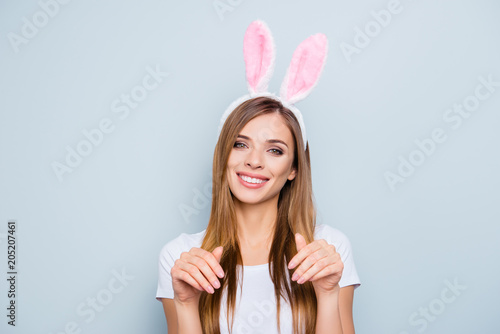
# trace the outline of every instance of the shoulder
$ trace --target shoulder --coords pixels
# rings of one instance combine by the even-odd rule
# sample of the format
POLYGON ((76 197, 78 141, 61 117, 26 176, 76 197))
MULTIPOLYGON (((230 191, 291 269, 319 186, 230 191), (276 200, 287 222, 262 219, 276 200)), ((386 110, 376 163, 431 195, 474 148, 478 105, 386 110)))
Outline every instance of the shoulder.
POLYGON ((316 225, 314 236, 315 236, 315 240, 324 239, 330 244, 333 244, 337 249, 337 250, 341 247, 345 247, 350 248, 350 242, 347 236, 341 231, 328 225, 323 224, 316 225))
POLYGON ((171 270, 175 263, 180 257, 182 252, 188 251, 193 247, 200 247, 206 230, 192 234, 183 233, 168 242, 162 247, 159 255, 158 268, 158 284, 156 297, 159 301, 162 298, 167 298, 171 299, 174 297, 174 293, 172 285, 171 270))
POLYGON ((182 233, 177 237, 171 240, 164 245, 161 249, 160 254, 160 258, 163 258, 176 261, 175 260, 179 258, 181 253, 185 251, 189 251, 193 247, 200 247, 202 243, 203 239, 205 235, 206 229, 202 231, 194 234, 182 233))

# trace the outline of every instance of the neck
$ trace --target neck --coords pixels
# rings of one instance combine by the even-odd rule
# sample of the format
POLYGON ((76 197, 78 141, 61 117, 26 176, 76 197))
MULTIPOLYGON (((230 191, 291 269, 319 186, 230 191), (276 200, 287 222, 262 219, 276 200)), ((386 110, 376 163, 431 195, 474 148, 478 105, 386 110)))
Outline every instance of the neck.
POLYGON ((258 248, 265 247, 269 249, 272 241, 277 215, 277 205, 278 195, 275 199, 257 204, 251 204, 245 203, 235 200, 235 209, 237 221, 238 237, 241 247, 258 248))

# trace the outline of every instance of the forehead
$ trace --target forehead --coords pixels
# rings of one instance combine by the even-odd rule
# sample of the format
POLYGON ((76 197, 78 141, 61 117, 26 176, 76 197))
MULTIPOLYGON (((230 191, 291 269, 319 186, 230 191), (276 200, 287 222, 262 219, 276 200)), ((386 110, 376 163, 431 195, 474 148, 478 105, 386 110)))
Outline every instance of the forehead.
POLYGON ((283 116, 276 113, 272 113, 258 116, 247 123, 242 129, 241 134, 250 136, 258 141, 264 141, 268 139, 280 139, 288 143, 293 143, 293 136, 285 121, 283 116))

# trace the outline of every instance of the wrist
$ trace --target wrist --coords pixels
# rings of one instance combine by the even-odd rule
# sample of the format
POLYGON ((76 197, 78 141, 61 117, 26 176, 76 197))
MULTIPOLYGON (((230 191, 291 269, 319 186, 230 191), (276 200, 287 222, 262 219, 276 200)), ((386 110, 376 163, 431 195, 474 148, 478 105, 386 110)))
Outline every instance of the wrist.
POLYGON ((187 301, 181 301, 174 295, 174 303, 176 311, 177 319, 177 333, 182 334, 186 333, 191 334, 197 333, 198 334, 202 334, 202 329, 199 314, 198 308, 198 304, 199 298, 192 299, 187 301))
POLYGON ((179 300, 174 294, 174 303, 176 307, 176 309, 187 310, 194 309, 194 308, 198 309, 199 302, 199 298, 195 298, 183 301, 179 300))
POLYGON ((340 289, 340 286, 337 284, 333 289, 329 290, 320 289, 315 288, 315 293, 318 300, 323 299, 333 299, 338 298, 340 289))

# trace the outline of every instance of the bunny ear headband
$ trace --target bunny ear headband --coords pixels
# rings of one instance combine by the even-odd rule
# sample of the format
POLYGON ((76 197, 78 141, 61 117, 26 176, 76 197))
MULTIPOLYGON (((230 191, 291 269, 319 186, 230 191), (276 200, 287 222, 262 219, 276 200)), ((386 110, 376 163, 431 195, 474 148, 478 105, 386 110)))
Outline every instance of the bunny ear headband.
POLYGON ((219 136, 226 119, 235 108, 246 100, 261 96, 266 96, 280 101, 284 106, 292 111, 298 120, 301 129, 305 150, 307 142, 306 131, 302 115, 294 104, 308 96, 317 83, 326 61, 328 40, 325 35, 320 33, 313 35, 306 39, 296 48, 281 87, 279 97, 267 91, 268 85, 274 69, 275 61, 275 45, 270 31, 264 22, 257 20, 251 23, 247 29, 244 38, 244 45, 243 49, 246 68, 246 76, 249 93, 233 101, 225 111, 220 121, 218 132, 219 136))

